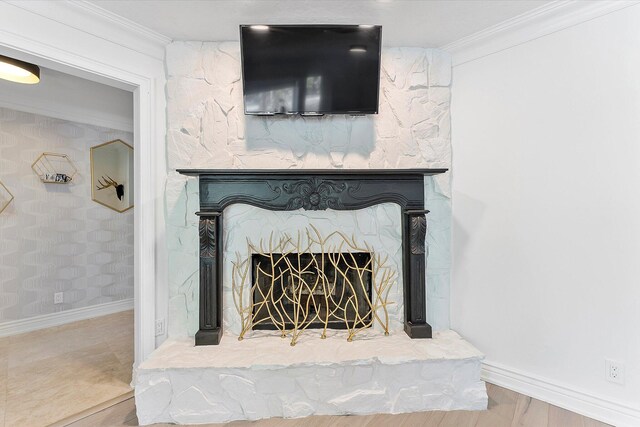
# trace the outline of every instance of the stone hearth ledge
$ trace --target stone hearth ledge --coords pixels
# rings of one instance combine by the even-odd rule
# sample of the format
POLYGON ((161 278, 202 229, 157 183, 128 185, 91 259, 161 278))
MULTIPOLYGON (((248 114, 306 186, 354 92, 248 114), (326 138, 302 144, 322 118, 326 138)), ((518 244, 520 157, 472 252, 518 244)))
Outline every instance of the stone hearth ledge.
POLYGON ((412 340, 401 332, 386 337, 375 331, 360 333, 352 343, 346 342, 345 331, 333 331, 324 341, 313 331, 307 331, 295 347, 290 347, 288 339, 280 339, 271 332, 255 331, 242 342, 232 335, 224 335, 219 346, 194 346, 193 339, 175 339, 166 341, 150 357, 137 368, 135 376, 135 397, 139 425, 158 423, 200 424, 279 417, 294 418, 316 415, 399 413, 435 410, 486 410, 488 401, 485 384, 480 378, 481 363, 485 356, 453 331, 436 332, 431 340, 412 340))

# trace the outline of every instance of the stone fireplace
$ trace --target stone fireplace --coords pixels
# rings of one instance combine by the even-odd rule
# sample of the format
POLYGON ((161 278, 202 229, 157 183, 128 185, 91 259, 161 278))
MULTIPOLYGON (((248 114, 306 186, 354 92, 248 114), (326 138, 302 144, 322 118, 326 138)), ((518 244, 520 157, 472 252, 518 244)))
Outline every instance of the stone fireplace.
POLYGON ((219 345, 224 330, 223 255, 223 210, 232 204, 243 203, 275 211, 308 210, 354 210, 389 202, 399 205, 402 211, 401 221, 402 255, 402 281, 404 314, 403 323, 406 334, 412 338, 432 338, 432 327, 426 322, 425 245, 427 223, 424 202, 425 176, 445 173, 446 169, 349 170, 242 170, 178 169, 181 174, 199 177, 200 194, 199 229, 200 281, 199 329, 195 337, 196 345, 219 345))
MULTIPOLYGON (((449 54, 429 48, 382 48, 379 115, 363 117, 342 116, 269 118, 243 116, 239 46, 237 42, 195 42, 172 42, 167 48, 167 242, 169 253, 169 338, 137 369, 134 382, 139 423, 220 423, 235 420, 316 415, 394 413, 433 410, 475 410, 487 408, 487 395, 479 373, 484 355, 449 329, 450 198, 449 173, 437 173, 451 166, 449 113, 451 68, 449 54), (291 347, 290 340, 278 339, 278 330, 249 329, 242 341, 243 322, 234 304, 233 262, 253 259, 246 240, 256 244, 286 230, 292 234, 313 226, 325 234, 337 230, 369 245, 372 253, 388 256, 390 267, 399 274, 389 296, 389 336, 376 322, 347 342, 348 330, 328 329, 324 340, 321 329, 310 330, 291 347)), ((322 253, 313 247, 308 253, 322 253)))
MULTIPOLYGON (((193 336, 199 329, 199 256, 194 250, 194 240, 198 239, 198 218, 192 214, 199 209, 199 181, 177 172, 178 168, 248 170, 260 168, 295 169, 372 169, 449 168, 451 164, 449 113, 451 69, 449 54, 434 49, 412 48, 383 48, 380 90, 380 112, 377 116, 355 117, 344 116, 308 117, 256 117, 243 115, 239 46, 237 42, 194 42, 173 42, 167 49, 167 159, 168 173, 166 189, 167 223, 167 242, 169 254, 169 301, 167 326, 170 337, 193 336)), ((426 273, 429 295, 427 315, 435 331, 449 328, 450 202, 449 172, 425 178, 427 203, 430 209, 428 240, 430 261, 426 273)), ((252 222, 262 214, 256 209, 232 205, 225 221, 231 234, 240 230, 229 221, 235 214, 252 222)), ((369 219, 360 211, 339 211, 345 214, 338 220, 332 213, 325 217, 346 226, 358 220, 360 228, 369 228, 369 219)), ((274 222, 264 224, 275 229, 281 221, 298 221, 297 211, 281 211, 278 216, 266 215, 274 222)), ((383 223, 392 208, 370 209, 375 222, 383 223)))

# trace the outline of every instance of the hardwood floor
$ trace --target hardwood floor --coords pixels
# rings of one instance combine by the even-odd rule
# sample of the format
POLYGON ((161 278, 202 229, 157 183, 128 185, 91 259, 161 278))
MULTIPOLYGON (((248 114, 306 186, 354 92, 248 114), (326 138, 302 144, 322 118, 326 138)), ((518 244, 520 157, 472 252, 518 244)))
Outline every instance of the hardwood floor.
MULTIPOLYGON (((489 399, 489 409, 485 411, 456 411, 444 412, 440 411, 393 415, 383 414, 364 416, 315 416, 299 419, 285 419, 277 418, 250 422, 246 421, 237 421, 224 424, 207 424, 208 427, 387 427, 512 427, 520 426, 527 427, 604 427, 608 425, 491 384, 487 384, 489 399)), ((137 426, 134 398, 130 398, 118 404, 82 419, 65 425, 69 427, 114 427, 137 426)), ((171 424, 155 424, 154 427, 167 427, 171 424)))
MULTIPOLYGON (((0 427, 37 427, 46 425, 81 427, 117 427, 138 426, 130 384, 133 355, 133 313, 129 311, 52 328, 0 339, 0 427)), ((300 419, 270 419, 251 422, 239 421, 223 424, 209 424, 210 427, 462 427, 603 427, 605 424, 488 383, 489 409, 485 411, 440 411, 393 415, 382 414, 365 416, 316 416, 300 419)), ((157 423, 156 427, 170 426, 157 423)))
POLYGON ((0 427, 36 427, 45 426, 64 418, 95 406, 130 391, 133 357, 133 311, 119 313, 8 337, 0 338, 0 427))

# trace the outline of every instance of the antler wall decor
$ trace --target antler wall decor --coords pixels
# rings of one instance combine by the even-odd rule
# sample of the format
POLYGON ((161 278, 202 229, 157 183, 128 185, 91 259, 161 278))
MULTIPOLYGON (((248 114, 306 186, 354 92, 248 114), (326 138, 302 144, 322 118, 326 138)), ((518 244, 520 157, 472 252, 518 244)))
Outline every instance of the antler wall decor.
POLYGON ((135 171, 133 147, 121 140, 117 139, 91 147, 90 153, 91 165, 91 197, 93 201, 117 212, 122 213, 133 208, 135 171), (112 188, 114 190, 106 190, 112 188))
POLYGON ((117 182, 108 176, 102 176, 102 178, 98 180, 98 185, 96 186, 97 190, 101 190, 113 187, 115 188, 116 194, 119 200, 122 200, 124 193, 124 185, 117 182))

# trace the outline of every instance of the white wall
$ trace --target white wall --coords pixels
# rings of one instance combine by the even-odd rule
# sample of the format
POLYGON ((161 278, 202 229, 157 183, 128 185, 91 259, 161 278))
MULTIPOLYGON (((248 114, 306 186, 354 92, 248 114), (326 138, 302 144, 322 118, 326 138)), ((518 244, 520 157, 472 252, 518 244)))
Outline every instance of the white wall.
POLYGON ((555 386, 567 387, 554 397, 573 395, 564 405, 600 418, 631 425, 621 412, 640 415, 640 196, 640 6, 634 6, 454 67, 452 92, 454 262, 452 286, 452 327, 487 354, 487 368, 530 383, 523 385, 512 380, 511 387, 538 386, 530 389, 544 399, 555 386), (626 384, 620 385, 605 381, 605 357, 626 363, 626 384))
POLYGON ((133 209, 120 214, 91 200, 91 182, 90 147, 116 138, 132 143, 133 133, 104 128, 0 108, 0 178, 13 194, 15 199, 0 216, 0 324, 33 317, 133 298, 134 289, 133 266, 133 209), (70 184, 43 184, 30 166, 44 151, 67 154, 78 170, 70 184), (53 299, 56 292, 63 292, 64 303, 55 305, 53 299))

